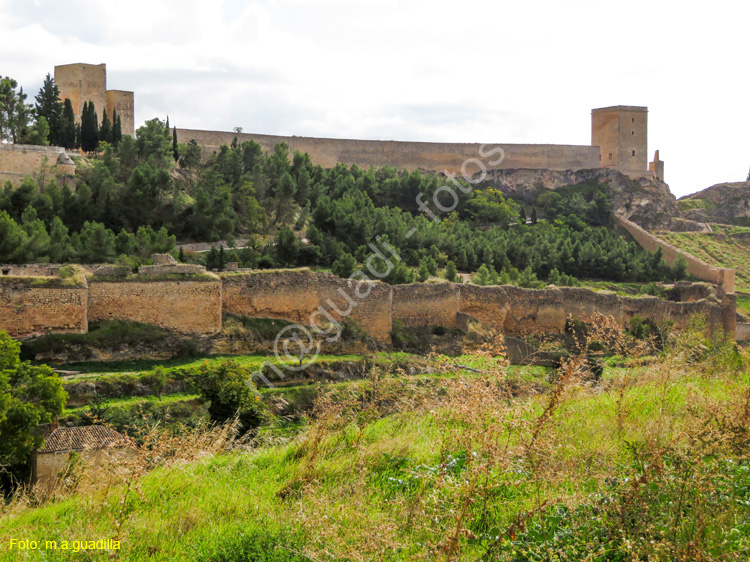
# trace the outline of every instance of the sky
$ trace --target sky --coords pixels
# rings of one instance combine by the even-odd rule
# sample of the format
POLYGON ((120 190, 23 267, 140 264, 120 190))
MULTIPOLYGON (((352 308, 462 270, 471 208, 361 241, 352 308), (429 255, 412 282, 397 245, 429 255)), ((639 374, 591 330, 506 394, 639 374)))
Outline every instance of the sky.
POLYGON ((237 0, 131 0, 127 2, 92 0, 0 0, 0 75, 14 77, 32 97, 57 64, 106 62, 108 88, 135 91, 136 125, 157 116, 180 128, 231 130, 239 125, 247 133, 416 141, 565 144, 591 144, 590 109, 614 105, 636 105, 649 107, 649 160, 659 148, 667 182, 678 197, 727 181, 745 181, 750 165, 750 119, 747 27, 750 23, 750 2, 716 0, 710 4, 656 0, 623 2, 575 0, 476 1, 408 0, 276 0, 245 2, 237 0))

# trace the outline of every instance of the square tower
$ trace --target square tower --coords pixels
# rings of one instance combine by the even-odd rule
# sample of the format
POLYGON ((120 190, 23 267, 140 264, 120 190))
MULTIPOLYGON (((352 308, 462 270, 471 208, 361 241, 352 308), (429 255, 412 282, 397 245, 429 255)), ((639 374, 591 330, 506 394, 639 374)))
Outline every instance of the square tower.
POLYGON ((76 122, 80 122, 84 102, 93 101, 99 122, 102 118, 104 110, 107 106, 106 83, 106 64, 95 65, 79 63, 55 66, 54 80, 60 91, 60 100, 64 102, 66 98, 71 100, 76 122))
POLYGON ((127 135, 134 136, 134 92, 130 91, 114 90, 106 90, 107 108, 108 118, 112 120, 114 109, 121 120, 121 131, 123 135, 127 135))
POLYGON ((647 140, 647 119, 648 111, 646 107, 630 106, 614 106, 592 110, 592 145, 600 147, 600 168, 612 168, 632 177, 636 178, 647 175, 648 169, 647 140))

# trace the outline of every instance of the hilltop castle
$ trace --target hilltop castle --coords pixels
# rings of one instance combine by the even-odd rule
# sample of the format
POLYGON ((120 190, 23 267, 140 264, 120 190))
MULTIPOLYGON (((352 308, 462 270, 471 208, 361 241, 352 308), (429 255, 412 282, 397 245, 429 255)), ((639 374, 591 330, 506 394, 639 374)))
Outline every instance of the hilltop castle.
MULTIPOLYGON (((634 178, 648 176, 664 180, 664 165, 657 152, 653 162, 648 163, 647 142, 647 107, 613 106, 592 110, 592 141, 590 146, 496 143, 506 152, 503 161, 489 169, 523 168, 528 169, 573 170, 595 168, 612 168, 634 178)), ((463 163, 479 154, 481 144, 359 140, 270 135, 183 129, 177 128, 178 142, 186 143, 194 138, 207 154, 217 150, 222 144, 230 145, 236 136, 239 142, 252 140, 259 143, 265 150, 272 150, 276 144, 283 142, 289 146, 290 152, 308 153, 314 163, 329 168, 340 162, 362 166, 393 166, 409 169, 422 169, 431 171, 460 173, 463 163)), ((77 63, 55 67, 55 81, 60 89, 61 99, 70 98, 78 121, 84 101, 92 100, 97 108, 106 107, 109 115, 116 109, 122 120, 122 133, 134 134, 134 92, 106 89, 106 66, 77 63)))
MULTIPOLYGON (((463 174, 462 167, 482 154, 493 153, 493 148, 501 147, 505 155, 501 162, 484 162, 487 169, 577 170, 601 168, 614 169, 635 179, 645 177, 664 180, 664 162, 659 159, 659 150, 652 162, 648 163, 647 142, 647 107, 613 106, 591 110, 592 140, 590 145, 516 144, 497 143, 493 144, 418 142, 321 138, 182 129, 177 128, 178 143, 187 143, 194 138, 206 155, 219 150, 220 146, 231 144, 235 138, 240 142, 255 140, 266 151, 271 151, 278 143, 286 143, 292 156, 295 151, 309 154, 313 163, 330 169, 339 163, 354 164, 366 168, 370 166, 391 166, 407 169, 463 174)), ((62 100, 71 99, 76 118, 79 122, 84 101, 93 101, 101 119, 105 106, 110 117, 115 109, 122 120, 122 134, 134 135, 134 95, 132 91, 107 90, 106 64, 76 64, 55 66, 55 79, 62 100)), ((61 154, 64 149, 53 147, 31 147, 0 145, 0 181, 8 180, 18 184, 25 175, 37 173, 42 166, 56 162, 58 174, 71 174, 73 166, 61 154)))

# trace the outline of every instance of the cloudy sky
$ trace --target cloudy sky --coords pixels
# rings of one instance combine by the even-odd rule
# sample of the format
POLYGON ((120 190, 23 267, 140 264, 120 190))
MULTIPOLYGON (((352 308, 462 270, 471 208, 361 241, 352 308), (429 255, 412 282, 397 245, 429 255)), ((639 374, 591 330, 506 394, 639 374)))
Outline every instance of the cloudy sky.
POLYGON ((723 181, 744 181, 750 165, 748 38, 750 2, 717 0, 709 4, 654 0, 621 2, 577 0, 476 1, 408 0, 274 0, 251 2, 236 0, 132 0, 128 2, 92 0, 0 0, 0 74, 15 78, 33 95, 57 63, 108 63, 108 87, 136 92, 136 122, 169 114, 170 122, 178 127, 229 130, 240 125, 246 132, 325 137, 466 142, 590 144, 590 109, 610 105, 641 105, 649 107, 649 153, 659 148, 672 191, 679 197, 723 181))

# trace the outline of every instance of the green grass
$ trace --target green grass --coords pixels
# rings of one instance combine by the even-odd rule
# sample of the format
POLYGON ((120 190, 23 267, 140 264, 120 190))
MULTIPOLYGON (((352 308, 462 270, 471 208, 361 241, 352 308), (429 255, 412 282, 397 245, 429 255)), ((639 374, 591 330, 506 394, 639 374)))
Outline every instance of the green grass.
POLYGON ((40 353, 58 353, 63 351, 71 345, 90 345, 94 347, 113 347, 123 345, 136 345, 144 341, 153 342, 165 339, 170 335, 169 331, 154 325, 122 320, 108 320, 89 324, 89 332, 82 334, 50 334, 22 343, 24 355, 40 353))
MULTIPOLYGON (((434 559, 456 524, 456 515, 471 495, 467 482, 474 472, 463 460, 451 470, 449 460, 465 458, 464 447, 484 448, 479 427, 460 420, 472 418, 474 409, 461 406, 464 394, 457 393, 450 408, 408 409, 380 418, 347 418, 325 434, 315 461, 311 458, 312 437, 305 437, 305 429, 291 442, 204 458, 169 468, 157 468, 140 479, 137 493, 117 486, 34 508, 19 509, 0 518, 0 560, 23 559, 8 549, 9 538, 45 540, 101 539, 116 536, 119 523, 122 543, 119 559, 139 562, 173 560, 274 562, 328 559, 393 560, 434 559), (312 462, 315 478, 307 479, 312 462)), ((461 560, 479 560, 498 534, 503 535, 522 512, 530 515, 514 535, 497 546, 495 560, 583 560, 589 549, 600 547, 599 534, 613 525, 612 560, 624 560, 628 548, 648 549, 655 539, 670 547, 691 541, 696 501, 703 509, 699 536, 690 548, 701 548, 702 559, 746 560, 749 552, 750 510, 746 505, 750 480, 738 463, 719 468, 708 483, 700 480, 704 468, 717 461, 662 447, 676 447, 708 400, 719 405, 747 390, 746 377, 705 373, 664 364, 641 381, 632 371, 621 371, 634 379, 624 393, 606 386, 597 389, 577 388, 562 402, 545 434, 551 446, 541 445, 535 467, 548 466, 550 471, 535 476, 528 464, 511 464, 507 470, 497 472, 477 493, 462 527, 461 560), (607 506, 620 501, 620 493, 632 503, 637 529, 628 535, 629 514, 607 506), (565 558, 524 557, 519 553, 538 548, 571 553, 565 558), (704 499, 691 483, 681 489, 679 481, 695 473, 695 484, 711 491, 726 482, 721 495, 713 492, 704 499), (651 470, 638 459, 652 451, 663 451, 658 470, 651 470), (563 524, 567 530, 548 540, 544 530, 563 524), (670 464, 668 454, 691 458, 691 464, 670 464), (647 473, 650 481, 637 496, 638 478, 647 473), (535 511, 544 497, 553 503, 545 511, 535 511), (616 538, 621 535, 641 538, 626 543, 616 538), (608 519, 608 513, 622 514, 623 519, 608 519), (686 489, 688 494, 682 508, 679 503, 686 489), (614 489, 615 482, 633 482, 614 489)), ((540 396, 512 404, 506 415, 511 449, 521 446, 525 423, 538 420, 548 398, 540 396)), ((82 556, 58 551, 29 553, 28 560, 79 560, 82 556)), ((518 368, 515 374, 541 375, 539 368, 518 368)), ((108 553, 90 552, 83 559, 106 560, 108 553)), ((683 559, 666 549, 667 557, 651 556, 652 560, 683 559)), ((466 393, 482 391, 467 385, 466 393)), ((715 449, 714 460, 724 454, 715 449)))
POLYGON ((735 226, 711 225, 714 231, 710 233, 657 231, 657 235, 669 243, 705 261, 713 266, 731 268, 736 270, 736 290, 750 293, 750 239, 732 238, 733 234, 750 233, 750 228, 735 226))
MULTIPOLYGON (((198 395, 186 393, 163 394, 160 401, 157 397, 152 395, 144 396, 135 396, 107 399, 106 404, 111 408, 130 408, 136 405, 144 403, 153 403, 165 405, 180 402, 187 402, 198 398, 198 395)), ((75 413, 87 408, 89 405, 79 405, 81 406, 66 407, 64 415, 75 413)))

